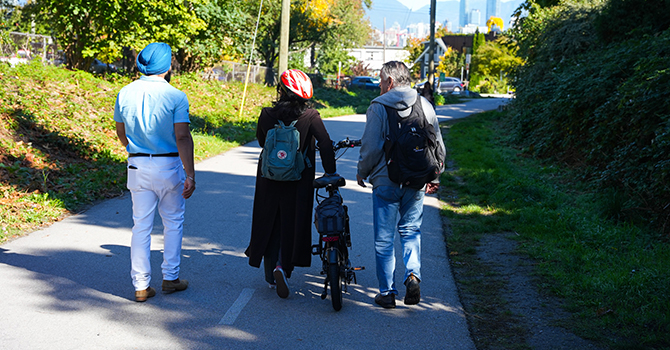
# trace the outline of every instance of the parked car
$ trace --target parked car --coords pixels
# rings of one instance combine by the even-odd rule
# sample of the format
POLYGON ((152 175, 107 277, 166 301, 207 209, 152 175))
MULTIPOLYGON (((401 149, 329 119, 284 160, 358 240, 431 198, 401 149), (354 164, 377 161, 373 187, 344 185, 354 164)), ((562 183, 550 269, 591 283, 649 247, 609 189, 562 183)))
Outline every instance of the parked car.
POLYGON ((450 92, 460 92, 464 90, 464 84, 459 78, 451 77, 440 78, 438 91, 439 93, 450 92))
MULTIPOLYGON (((434 86, 433 90, 437 93, 459 93, 465 89, 465 85, 459 78, 451 77, 442 77, 438 82, 437 78, 434 82, 434 86)), ((422 89, 426 81, 415 84, 415 88, 419 91, 422 89)))
POLYGON ((98 59, 94 59, 93 63, 92 63, 90 68, 90 72, 96 73, 98 74, 108 72, 117 72, 118 70, 116 66, 112 64, 106 63, 103 62, 98 59))
POLYGON ((356 88, 371 90, 379 89, 379 79, 367 76, 358 76, 353 78, 349 84, 349 89, 356 88))

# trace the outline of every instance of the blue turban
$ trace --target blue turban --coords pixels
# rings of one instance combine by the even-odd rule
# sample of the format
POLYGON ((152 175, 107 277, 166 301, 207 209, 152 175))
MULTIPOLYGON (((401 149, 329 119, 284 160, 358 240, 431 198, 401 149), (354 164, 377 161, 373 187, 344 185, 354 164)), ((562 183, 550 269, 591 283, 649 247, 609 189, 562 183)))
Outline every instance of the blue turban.
POLYGON ((172 53, 171 48, 168 44, 156 42, 148 45, 141 51, 137 57, 136 62, 139 71, 146 75, 152 75, 161 74, 166 72, 171 68, 172 53))

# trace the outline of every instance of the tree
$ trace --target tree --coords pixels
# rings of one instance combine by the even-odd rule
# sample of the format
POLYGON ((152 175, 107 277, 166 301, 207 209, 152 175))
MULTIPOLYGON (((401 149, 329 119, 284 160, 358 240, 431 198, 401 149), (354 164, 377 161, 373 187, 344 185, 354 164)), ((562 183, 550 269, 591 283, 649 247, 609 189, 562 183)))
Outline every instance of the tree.
POLYGON ((418 59, 425 49, 424 43, 424 39, 418 38, 410 38, 404 48, 406 50, 409 52, 409 56, 405 59, 405 63, 409 66, 411 66, 410 71, 413 78, 418 79, 420 72, 420 64, 413 64, 418 59))
POLYGON ((327 41, 318 52, 317 57, 318 71, 323 74, 337 74, 340 63, 344 74, 346 74, 351 71, 351 67, 355 65, 357 61, 353 56, 349 55, 348 51, 342 46, 327 41))
POLYGON ((447 51, 444 55, 440 57, 440 62, 436 69, 439 72, 443 73, 447 76, 458 76, 460 72, 461 67, 465 67, 465 55, 462 53, 452 49, 450 46, 447 51))
POLYGON ((91 0, 37 0, 26 6, 26 14, 33 17, 47 27, 51 35, 64 50, 68 68, 86 70, 96 56, 109 62, 121 57, 123 46, 138 50, 153 41, 163 41, 177 49, 185 47, 204 27, 206 23, 195 14, 194 7, 207 2, 209 0, 193 0, 189 2, 182 0, 159 0, 148 3, 140 0, 109 0, 102 2, 91 0))
POLYGON ((483 76, 498 77, 502 74, 511 72, 515 68, 522 64, 523 60, 515 54, 517 50, 516 46, 505 45, 498 41, 486 42, 478 48, 477 53, 473 55, 472 62, 473 69, 476 69, 477 73, 483 76))
MULTIPOLYGON (((326 51, 333 50, 343 50, 356 46, 367 38, 369 27, 364 19, 363 5, 360 0, 298 0, 291 3, 291 23, 289 41, 289 47, 293 50, 303 50, 313 45, 326 51)), ((265 0, 263 4, 262 14, 259 25, 259 34, 256 48, 267 68, 265 82, 269 85, 274 84, 274 67, 278 57, 281 4, 281 0, 265 0)), ((245 2, 245 12, 250 14, 258 11, 259 0, 245 2)), ((371 6, 371 1, 366 0, 365 5, 371 6)), ((338 55, 324 55, 324 58, 338 55)))
POLYGON ((175 55, 182 71, 194 71, 203 67, 208 67, 223 60, 235 60, 240 59, 244 56, 245 50, 244 46, 239 44, 250 41, 253 32, 247 24, 251 17, 240 8, 235 0, 210 0, 196 5, 195 10, 197 17, 206 24, 198 30, 192 41, 183 47, 179 47, 175 55))
POLYGON ((489 31, 495 31, 502 32, 504 29, 504 23, 503 19, 499 17, 492 16, 487 20, 486 24, 488 28, 489 31))
POLYGON ((485 36, 484 34, 479 32, 479 29, 477 29, 474 35, 473 40, 472 54, 475 55, 479 47, 483 45, 486 41, 485 36))
POLYGON ((370 75, 370 71, 369 64, 365 64, 361 61, 358 61, 356 64, 351 67, 351 74, 354 76, 368 76, 370 75))
POLYGON ((512 41, 508 41, 506 37, 503 37, 493 42, 486 42, 480 46, 472 57, 471 68, 472 72, 470 81, 470 85, 475 91, 480 82, 487 82, 485 87, 481 87, 481 90, 498 90, 503 89, 508 85, 506 76, 511 73, 518 67, 523 64, 523 59, 517 56, 518 47, 512 41))
POLYGON ((356 59, 348 53, 348 49, 352 47, 359 47, 364 44, 370 31, 370 24, 365 20, 363 20, 364 14, 360 1, 352 0, 341 1, 341 5, 332 9, 334 15, 343 23, 349 23, 346 25, 339 25, 324 33, 323 41, 319 44, 319 48, 316 62, 319 71, 325 74, 336 74, 338 71, 338 66, 341 62, 344 72, 348 72, 352 66, 356 63, 356 59), (354 7, 357 3, 359 7, 354 7))

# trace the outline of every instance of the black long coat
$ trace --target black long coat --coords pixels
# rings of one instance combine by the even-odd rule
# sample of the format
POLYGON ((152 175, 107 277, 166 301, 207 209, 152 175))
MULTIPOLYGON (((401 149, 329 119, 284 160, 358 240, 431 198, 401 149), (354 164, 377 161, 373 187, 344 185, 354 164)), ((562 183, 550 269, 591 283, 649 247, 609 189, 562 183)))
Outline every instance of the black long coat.
MULTIPOLYGON (((309 109, 299 117, 295 126, 300 133, 300 151, 304 152, 307 147, 307 157, 313 166, 305 167, 300 180, 291 182, 270 180, 261 176, 261 165, 259 160, 257 171, 253 210, 252 228, 250 243, 245 253, 249 258, 249 265, 259 268, 273 230, 280 230, 280 247, 282 266, 289 274, 295 266, 309 267, 311 263, 311 249, 312 241, 311 232, 314 195, 313 180, 315 176, 315 139, 319 146, 323 169, 328 173, 336 173, 336 167, 332 142, 318 112, 313 109, 309 109)), ((258 121, 257 136, 259 144, 263 148, 268 130, 272 129, 280 118, 287 126, 292 120, 276 114, 270 107, 263 109, 258 121)))

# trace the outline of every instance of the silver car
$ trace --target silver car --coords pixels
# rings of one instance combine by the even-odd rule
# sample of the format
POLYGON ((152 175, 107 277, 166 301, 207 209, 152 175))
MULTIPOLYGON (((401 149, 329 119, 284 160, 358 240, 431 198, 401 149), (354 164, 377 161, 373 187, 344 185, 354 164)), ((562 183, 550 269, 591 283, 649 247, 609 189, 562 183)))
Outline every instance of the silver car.
MULTIPOLYGON (((459 93, 465 89, 464 84, 459 78, 451 77, 444 77, 439 80, 435 79, 433 86, 436 93, 459 93)), ((422 90, 426 82, 425 81, 415 85, 416 91, 422 90)))
POLYGON ((442 93, 449 92, 447 93, 456 92, 460 92, 464 90, 464 84, 459 78, 451 77, 440 78, 439 84, 438 93, 442 93))

